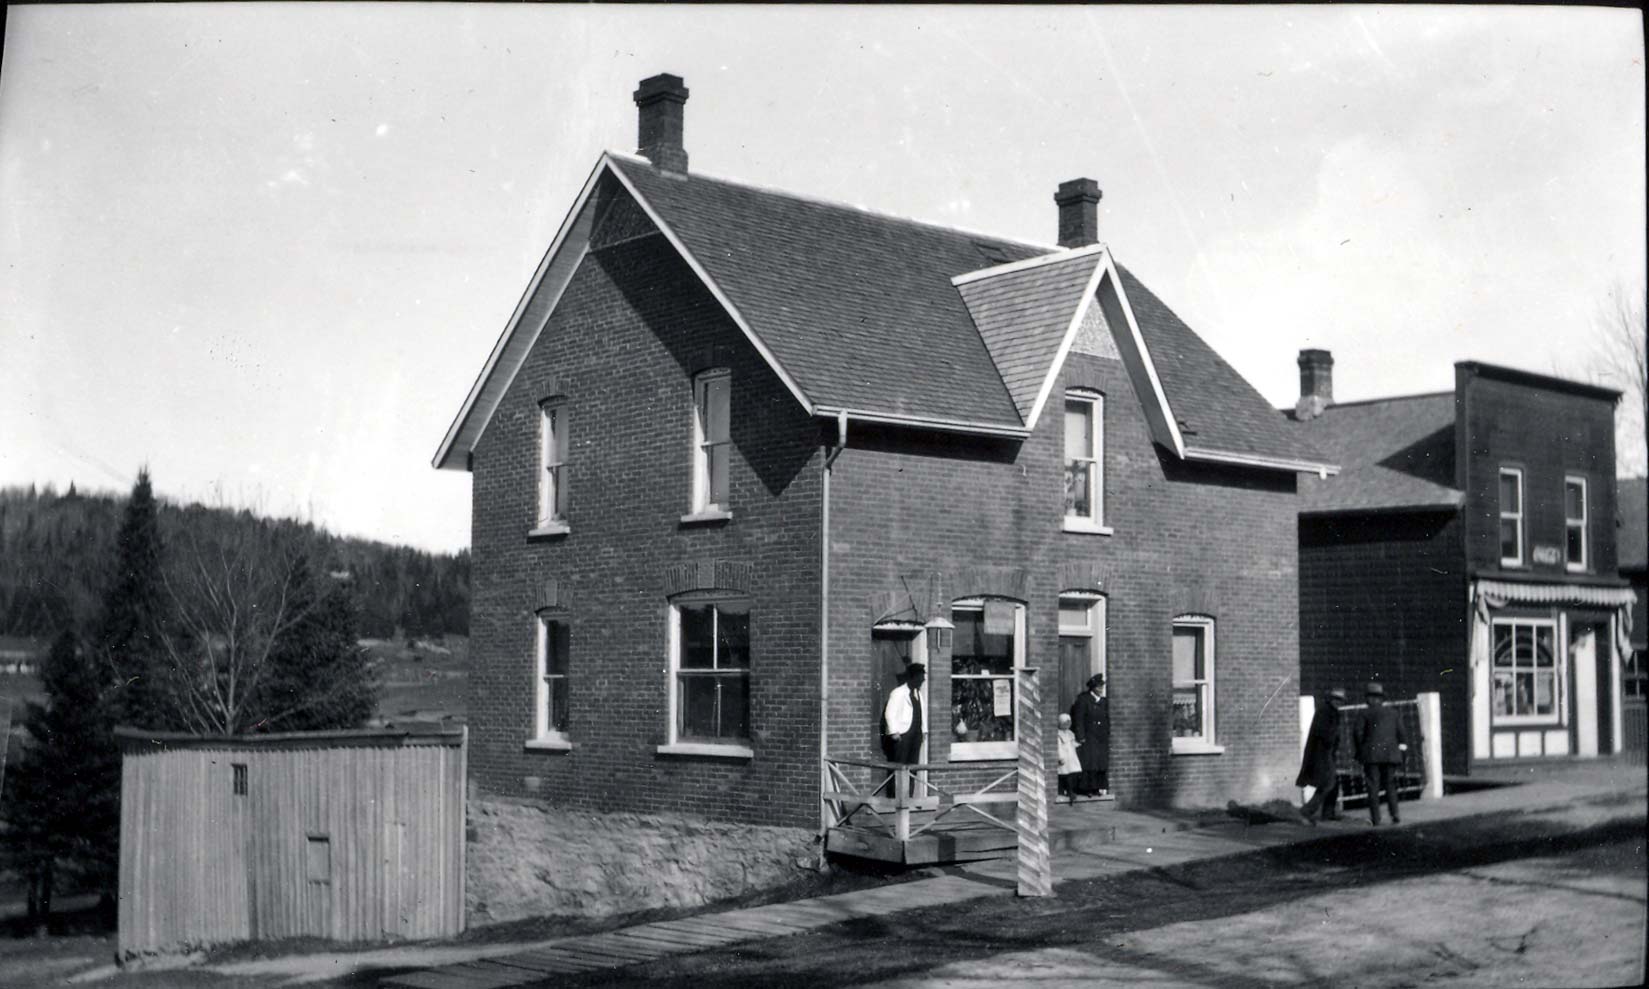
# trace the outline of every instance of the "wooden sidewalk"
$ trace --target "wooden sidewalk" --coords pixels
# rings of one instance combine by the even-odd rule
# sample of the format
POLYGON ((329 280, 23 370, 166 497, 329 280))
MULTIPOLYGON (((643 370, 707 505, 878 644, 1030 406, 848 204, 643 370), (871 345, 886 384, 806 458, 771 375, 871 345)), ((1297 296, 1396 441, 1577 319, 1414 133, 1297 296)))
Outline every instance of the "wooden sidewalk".
POLYGON ((636 926, 595 935, 569 938, 531 951, 384 978, 379 985, 396 989, 497 989, 543 983, 561 976, 626 966, 730 944, 801 933, 854 918, 881 916, 917 908, 987 896, 1011 895, 1014 888, 950 875, 791 903, 762 906, 636 926))

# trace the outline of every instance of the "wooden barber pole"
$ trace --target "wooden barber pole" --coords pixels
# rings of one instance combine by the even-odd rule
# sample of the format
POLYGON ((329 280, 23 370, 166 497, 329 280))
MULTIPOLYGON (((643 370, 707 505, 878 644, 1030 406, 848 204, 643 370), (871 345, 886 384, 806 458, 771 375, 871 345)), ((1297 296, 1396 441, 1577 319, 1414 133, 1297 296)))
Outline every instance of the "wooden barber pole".
POLYGON ((1017 893, 1021 896, 1049 896, 1053 895, 1050 851, 1048 837, 1048 812, 1043 747, 1041 702, 1037 668, 1027 668, 1018 670, 1016 734, 1018 757, 1018 796, 1016 821, 1018 841, 1017 866, 1017 893))

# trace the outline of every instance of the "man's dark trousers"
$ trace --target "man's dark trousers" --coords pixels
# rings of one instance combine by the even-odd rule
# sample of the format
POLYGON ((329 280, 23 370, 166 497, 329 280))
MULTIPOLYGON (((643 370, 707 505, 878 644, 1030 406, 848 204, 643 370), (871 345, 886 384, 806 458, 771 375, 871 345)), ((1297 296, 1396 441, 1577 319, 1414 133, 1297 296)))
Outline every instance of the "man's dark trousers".
POLYGON ((1367 788, 1369 809, 1372 823, 1378 825, 1381 821, 1379 798, 1381 787, 1384 788, 1386 802, 1394 823, 1400 822, 1396 776, 1397 765, 1389 763, 1365 763, 1364 774, 1367 788))
POLYGON ((1323 820, 1339 820, 1339 781, 1337 775, 1331 787, 1316 789, 1312 796, 1302 808, 1302 815, 1309 818, 1315 818, 1321 808, 1323 820))

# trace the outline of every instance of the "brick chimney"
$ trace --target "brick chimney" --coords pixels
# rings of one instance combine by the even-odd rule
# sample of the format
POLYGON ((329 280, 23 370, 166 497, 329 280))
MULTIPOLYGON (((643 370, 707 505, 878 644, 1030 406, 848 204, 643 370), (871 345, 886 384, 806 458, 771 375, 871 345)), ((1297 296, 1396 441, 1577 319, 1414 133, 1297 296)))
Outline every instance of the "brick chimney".
POLYGON ((1058 207, 1058 245, 1063 248, 1077 248, 1098 243, 1097 219, 1097 207, 1103 195, 1096 181, 1089 178, 1080 178, 1064 182, 1059 185, 1054 199, 1058 207))
POLYGON ((648 159, 661 170, 686 174, 688 168, 688 156, 683 145, 684 106, 689 94, 682 78, 665 72, 641 81, 633 96, 639 112, 638 154, 648 159))
POLYGON ((1305 421, 1319 415, 1333 403, 1332 380, 1332 367, 1334 362, 1330 351, 1319 349, 1301 349, 1297 361, 1300 371, 1300 397, 1296 405, 1296 418, 1305 421))

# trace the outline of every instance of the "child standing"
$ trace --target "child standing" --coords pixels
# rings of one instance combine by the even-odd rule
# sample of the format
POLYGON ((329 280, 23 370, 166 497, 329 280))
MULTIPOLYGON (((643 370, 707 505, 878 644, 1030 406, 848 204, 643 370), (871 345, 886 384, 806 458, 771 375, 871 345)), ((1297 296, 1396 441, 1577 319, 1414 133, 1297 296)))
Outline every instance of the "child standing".
POLYGON ((1070 714, 1062 713, 1058 717, 1057 748, 1058 795, 1067 797, 1074 803, 1075 796, 1072 784, 1075 777, 1081 770, 1077 749, 1077 743, 1072 727, 1070 714))

